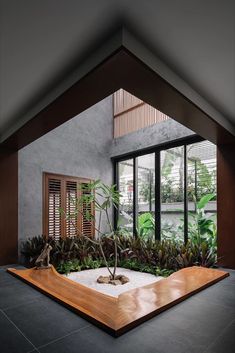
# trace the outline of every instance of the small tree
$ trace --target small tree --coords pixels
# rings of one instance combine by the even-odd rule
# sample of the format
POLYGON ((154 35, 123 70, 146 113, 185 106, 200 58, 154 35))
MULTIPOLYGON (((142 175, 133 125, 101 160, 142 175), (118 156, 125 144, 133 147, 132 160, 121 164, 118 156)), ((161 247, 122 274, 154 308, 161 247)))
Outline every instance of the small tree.
POLYGON ((74 227, 78 236, 82 236, 92 243, 98 246, 111 279, 112 280, 116 280, 116 271, 118 258, 117 243, 117 234, 114 229, 110 216, 111 207, 117 208, 118 207, 121 194, 116 190, 116 185, 108 186, 99 180, 81 185, 81 196, 78 198, 69 198, 74 205, 74 212, 66 213, 64 209, 59 209, 71 223, 74 227), (95 239, 89 237, 84 234, 78 229, 77 225, 74 221, 77 217, 80 213, 94 228, 96 232, 96 236, 95 239), (112 271, 109 265, 103 249, 102 240, 104 236, 112 241, 114 246, 114 267, 112 271), (92 207, 95 207, 95 211, 98 221, 96 222, 95 216, 91 212, 92 207), (102 227, 103 222, 107 228, 107 232, 102 231, 102 227))

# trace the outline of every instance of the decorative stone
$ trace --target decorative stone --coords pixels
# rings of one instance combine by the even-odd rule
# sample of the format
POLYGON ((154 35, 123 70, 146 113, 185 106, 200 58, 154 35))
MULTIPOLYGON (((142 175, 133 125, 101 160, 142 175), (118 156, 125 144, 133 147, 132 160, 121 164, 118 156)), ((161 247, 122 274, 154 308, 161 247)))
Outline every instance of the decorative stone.
POLYGON ((110 280, 110 282, 109 283, 116 286, 117 285, 122 285, 122 282, 120 280, 114 279, 115 280, 110 280))
POLYGON ((97 280, 98 283, 108 284, 110 281, 110 277, 108 276, 99 276, 97 280))
POLYGON ((114 278, 117 279, 122 282, 120 283, 123 284, 124 284, 129 282, 129 278, 124 275, 118 275, 114 278))
POLYGON ((117 275, 116 274, 115 279, 111 279, 111 276, 100 276, 97 278, 97 282, 99 283, 106 284, 118 285, 122 285, 129 282, 129 278, 123 275, 117 275))

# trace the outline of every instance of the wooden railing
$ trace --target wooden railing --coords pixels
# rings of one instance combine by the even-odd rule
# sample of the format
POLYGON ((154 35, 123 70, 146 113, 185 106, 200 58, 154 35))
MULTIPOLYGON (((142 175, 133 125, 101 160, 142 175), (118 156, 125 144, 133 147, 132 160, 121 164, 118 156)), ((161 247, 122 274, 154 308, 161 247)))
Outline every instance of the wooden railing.
POLYGON ((151 106, 122 89, 118 90, 120 91, 115 92, 113 97, 114 103, 114 138, 120 137, 127 134, 152 125, 169 119, 169 117, 151 106))

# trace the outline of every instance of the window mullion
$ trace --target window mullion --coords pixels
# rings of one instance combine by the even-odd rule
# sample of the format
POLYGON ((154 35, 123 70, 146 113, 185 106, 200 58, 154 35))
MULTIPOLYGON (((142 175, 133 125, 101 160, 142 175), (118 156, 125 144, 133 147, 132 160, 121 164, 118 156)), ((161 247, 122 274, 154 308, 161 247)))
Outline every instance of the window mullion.
POLYGON ((137 229, 138 223, 137 225, 138 219, 138 204, 137 206, 138 200, 138 162, 137 158, 134 158, 133 161, 133 232, 134 236, 137 236, 137 229))
POLYGON ((160 151, 156 151, 155 156, 155 238, 156 240, 160 240, 161 238, 161 170, 160 155, 160 151))
POLYGON ((187 150, 187 146, 185 143, 184 148, 184 242, 187 243, 188 239, 188 161, 187 150))

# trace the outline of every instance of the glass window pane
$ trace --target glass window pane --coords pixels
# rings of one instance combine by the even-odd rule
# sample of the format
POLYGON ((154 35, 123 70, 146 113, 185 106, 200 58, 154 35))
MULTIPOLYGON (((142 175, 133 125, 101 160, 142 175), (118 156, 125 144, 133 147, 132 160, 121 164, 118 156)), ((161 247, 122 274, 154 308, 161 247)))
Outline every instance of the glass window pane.
POLYGON ((118 163, 119 179, 119 190, 122 196, 121 195, 120 203, 118 219, 118 227, 124 229, 132 234, 133 234, 133 159, 129 159, 118 163))
POLYGON ((167 239, 184 240, 184 146, 178 147, 162 151, 161 152, 161 239, 167 239))
POLYGON ((155 238, 155 153, 144 155, 136 158, 137 174, 137 223, 138 235, 146 240, 155 238))
POLYGON ((200 240, 204 240, 208 241, 211 247, 216 246, 217 219, 216 216, 217 207, 216 198, 216 146, 208 141, 204 141, 192 144, 187 146, 188 166, 188 202, 189 216, 188 237, 197 241, 200 233, 200 240), (200 201, 200 208, 197 207, 200 201))
POLYGON ((216 146, 208 141, 203 141, 198 143, 192 144, 187 146, 188 164, 188 194, 191 201, 193 200, 193 194, 198 202, 204 195, 213 193, 216 194, 216 146))

